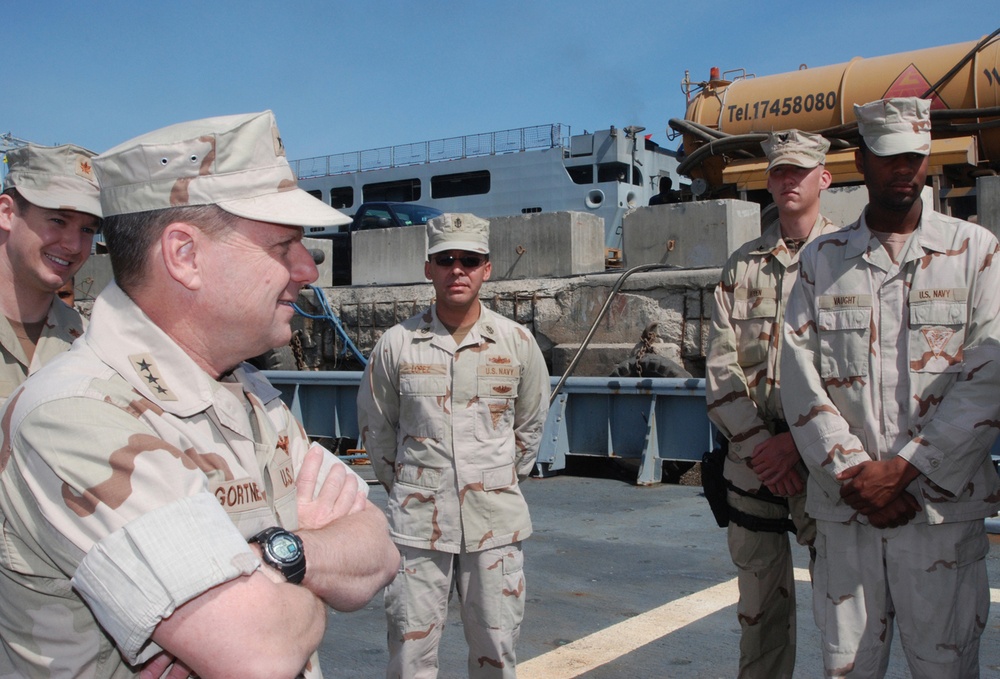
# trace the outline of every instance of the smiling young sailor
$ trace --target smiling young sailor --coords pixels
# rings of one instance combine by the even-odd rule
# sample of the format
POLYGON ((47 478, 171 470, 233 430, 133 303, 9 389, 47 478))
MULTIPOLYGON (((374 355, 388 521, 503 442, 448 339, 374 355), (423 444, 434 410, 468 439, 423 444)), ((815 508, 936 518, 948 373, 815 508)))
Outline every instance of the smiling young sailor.
POLYGON ((885 674, 895 621, 912 676, 919 679, 979 677, 979 640, 986 623, 990 600, 984 557, 990 551, 983 520, 1000 507, 1000 483, 989 452, 1000 428, 1000 267, 997 238, 982 227, 935 212, 921 200, 931 147, 930 101, 899 97, 854 107, 862 139, 855 161, 868 189, 869 202, 858 221, 805 247, 800 258, 800 279, 792 292, 785 318, 781 398, 790 429, 809 471, 807 510, 817 521, 814 610, 822 635, 826 677, 880 677, 885 674))
POLYGON ((67 350, 74 340, 82 334, 85 324, 80 314, 70 306, 55 302, 58 290, 73 277, 91 254, 92 241, 100 226, 101 210, 98 185, 92 166, 93 152, 74 145, 47 147, 30 144, 6 153, 9 171, 0 200, 0 379, 0 406, 23 380, 55 356, 67 350))

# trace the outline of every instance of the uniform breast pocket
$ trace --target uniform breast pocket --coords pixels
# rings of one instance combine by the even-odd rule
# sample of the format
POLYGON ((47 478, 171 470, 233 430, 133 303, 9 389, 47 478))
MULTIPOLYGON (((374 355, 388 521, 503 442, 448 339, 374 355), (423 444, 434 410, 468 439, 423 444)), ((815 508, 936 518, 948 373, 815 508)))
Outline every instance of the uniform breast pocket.
POLYGON ((821 377, 826 378, 832 377, 843 378, 868 375, 872 309, 868 307, 850 307, 833 309, 820 309, 817 316, 817 329, 820 345, 820 357, 821 377))
POLYGON ((444 436, 444 413, 450 400, 448 393, 448 381, 445 376, 437 375, 406 374, 400 376, 400 405, 399 426, 404 434, 416 437, 440 439, 444 436))
POLYGON ((501 438, 510 435, 513 429, 514 411, 514 406, 518 391, 519 380, 479 376, 477 387, 477 401, 476 434, 478 439, 483 441, 501 438))
POLYGON ((49 559, 42 560, 36 555, 37 545, 33 548, 25 543, 4 517, 0 522, 0 566, 15 573, 27 576, 40 576, 53 579, 52 585, 58 587, 60 591, 55 593, 61 595, 69 595, 71 588, 69 582, 49 559))
POLYGON ((937 373, 958 372, 961 368, 967 318, 967 307, 964 301, 945 301, 935 300, 927 302, 911 302, 909 322, 909 350, 910 370, 914 372, 937 373))
POLYGON ((745 367, 757 365, 766 361, 770 344, 773 340, 777 310, 776 300, 772 298, 757 297, 757 298, 734 301, 732 316, 737 345, 737 359, 740 366, 745 367))
POLYGON ((406 464, 401 464, 397 466, 395 473, 395 483, 429 491, 435 491, 439 488, 442 475, 442 470, 438 469, 406 464))

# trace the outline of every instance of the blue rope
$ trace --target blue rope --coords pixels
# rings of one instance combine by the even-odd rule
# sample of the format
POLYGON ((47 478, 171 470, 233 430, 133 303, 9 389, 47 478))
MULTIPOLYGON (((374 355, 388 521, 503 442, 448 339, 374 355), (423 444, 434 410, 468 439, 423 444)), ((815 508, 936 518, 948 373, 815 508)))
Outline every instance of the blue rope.
POLYGON ((296 304, 292 305, 297 314, 307 318, 329 321, 343 341, 343 347, 340 352, 339 356, 346 356, 349 349, 363 366, 367 366, 368 360, 358 349, 347 334, 338 317, 334 314, 322 289, 313 285, 308 285, 315 295, 317 304, 323 312, 318 315, 311 314, 305 311, 296 304))

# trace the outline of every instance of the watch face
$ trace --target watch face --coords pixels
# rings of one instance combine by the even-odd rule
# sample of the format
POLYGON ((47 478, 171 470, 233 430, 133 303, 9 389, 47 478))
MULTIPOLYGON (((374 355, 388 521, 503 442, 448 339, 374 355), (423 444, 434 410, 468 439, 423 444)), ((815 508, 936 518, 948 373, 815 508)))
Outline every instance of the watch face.
POLYGON ((293 535, 286 533, 278 533, 269 540, 269 546, 271 554, 278 560, 287 563, 291 563, 295 561, 300 557, 301 551, 299 544, 293 535))

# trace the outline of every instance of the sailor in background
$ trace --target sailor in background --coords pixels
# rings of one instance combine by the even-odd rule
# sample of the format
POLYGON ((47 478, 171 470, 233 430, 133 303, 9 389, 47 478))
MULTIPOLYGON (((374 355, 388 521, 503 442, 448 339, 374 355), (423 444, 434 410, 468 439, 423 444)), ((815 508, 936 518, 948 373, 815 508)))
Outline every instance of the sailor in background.
POLYGON ((796 649, 796 609, 792 560, 788 531, 795 531, 798 543, 811 547, 816 527, 805 511, 806 472, 788 429, 779 396, 781 384, 779 366, 781 327, 785 304, 798 276, 798 255, 804 244, 838 228, 819 213, 820 193, 830 186, 831 176, 824 166, 829 142, 819 135, 794 130, 772 133, 762 146, 768 158, 767 187, 777 206, 778 219, 765 227, 760 237, 741 246, 728 260, 715 293, 707 361, 706 395, 709 416, 729 442, 723 471, 726 483, 725 505, 720 513, 728 520, 728 542, 733 563, 737 567, 740 596, 737 612, 741 628, 739 674, 740 679, 776 679, 793 677, 796 649))
POLYGON ((479 300, 481 285, 490 278, 489 222, 470 214, 446 214, 427 221, 428 257, 424 271, 433 284, 437 301, 427 310, 387 330, 373 351, 358 394, 359 430, 380 482, 387 489, 390 532, 402 555, 401 569, 385 595, 390 658, 387 674, 388 679, 428 679, 438 676, 438 649, 453 586, 461 599, 463 628, 469 647, 469 677, 510 679, 516 676, 516 646, 526 598, 522 543, 532 532, 528 508, 519 486, 532 470, 548 410, 549 376, 540 350, 529 330, 486 308, 479 300))
POLYGON ((680 193, 672 189, 672 179, 668 176, 660 177, 659 185, 659 189, 658 193, 651 197, 648 204, 650 206, 665 204, 670 204, 680 202, 680 193))

